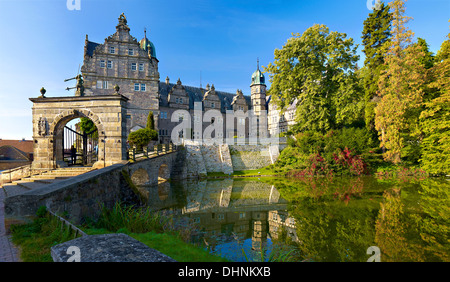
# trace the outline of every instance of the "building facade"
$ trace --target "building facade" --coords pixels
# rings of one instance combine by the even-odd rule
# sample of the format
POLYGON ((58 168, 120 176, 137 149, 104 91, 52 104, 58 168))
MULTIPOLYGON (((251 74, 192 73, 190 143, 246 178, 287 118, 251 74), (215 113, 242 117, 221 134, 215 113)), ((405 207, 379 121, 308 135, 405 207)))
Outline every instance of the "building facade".
POLYGON ((145 31, 143 38, 139 41, 131 35, 125 15, 121 14, 119 18, 115 33, 106 38, 103 44, 90 41, 86 35, 84 50, 84 59, 81 71, 83 77, 86 96, 111 95, 115 92, 115 85, 120 86, 120 93, 129 99, 126 120, 127 134, 135 130, 146 127, 148 113, 153 111, 156 129, 159 134, 160 142, 167 143, 171 141, 173 131, 184 118, 190 118, 191 130, 187 132, 189 136, 184 136, 185 132, 174 132, 181 137, 196 139, 202 138, 206 128, 215 122, 224 122, 227 112, 236 113, 234 121, 234 129, 228 132, 224 123, 222 127, 215 128, 212 137, 235 138, 248 138, 253 133, 261 137, 268 137, 269 131, 275 137, 277 122, 269 118, 277 113, 267 104, 271 101, 266 96, 266 86, 264 76, 258 66, 251 78, 251 96, 244 96, 242 90, 237 90, 235 94, 215 90, 214 85, 208 85, 204 88, 183 85, 179 77, 176 83, 171 83, 169 77, 161 82, 158 67, 159 61, 156 54, 155 46, 147 37, 145 31), (188 112, 191 117, 172 116, 180 110, 188 112), (256 121, 253 126, 249 126, 253 117, 256 121), (202 112, 201 116, 195 115, 196 110, 202 112), (213 113, 206 116, 206 112, 213 113))

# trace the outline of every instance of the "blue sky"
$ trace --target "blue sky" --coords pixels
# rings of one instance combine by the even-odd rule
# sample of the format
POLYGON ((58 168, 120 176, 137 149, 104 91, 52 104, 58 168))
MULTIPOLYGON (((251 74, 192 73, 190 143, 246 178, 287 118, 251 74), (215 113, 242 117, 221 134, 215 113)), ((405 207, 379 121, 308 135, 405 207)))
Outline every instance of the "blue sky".
MULTIPOLYGON (((160 80, 164 80, 168 75, 172 82, 180 78, 184 85, 200 86, 200 73, 202 85, 214 84, 217 90, 234 93, 241 88, 246 96, 250 94, 250 76, 256 68, 256 60, 259 56, 260 65, 266 65, 274 60, 274 48, 281 48, 292 33, 301 33, 316 23, 327 25, 331 31, 342 32, 353 38, 356 44, 360 44, 363 22, 369 13, 365 0, 331 0, 261 1, 249 0, 245 1, 199 0, 180 1, 162 0, 80 0, 81 10, 67 10, 66 0, 0 0, 0 25, 1 29, 0 60, 0 139, 32 139, 31 103, 27 98, 40 96, 39 89, 44 86, 49 97, 71 96, 73 92, 63 90, 75 82, 64 82, 65 78, 73 77, 82 63, 85 34, 94 42, 103 43, 105 38, 114 33, 119 15, 124 11, 133 36, 140 40, 144 34, 143 29, 147 27, 147 37, 154 43, 159 61, 160 80)), ((406 14, 414 18, 409 24, 416 37, 425 38, 433 52, 437 51, 449 32, 450 0, 408 0, 406 14)), ((359 45, 358 51, 361 56, 360 67, 364 58, 359 45)))

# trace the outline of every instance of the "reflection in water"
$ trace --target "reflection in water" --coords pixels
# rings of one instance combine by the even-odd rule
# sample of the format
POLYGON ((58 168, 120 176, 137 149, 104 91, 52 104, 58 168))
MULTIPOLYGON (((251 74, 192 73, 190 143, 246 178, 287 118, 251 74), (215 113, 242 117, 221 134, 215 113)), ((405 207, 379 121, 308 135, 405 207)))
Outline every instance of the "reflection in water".
POLYGON ((381 180, 371 177, 355 177, 349 178, 292 180, 272 178, 263 180, 233 179, 173 182, 167 182, 154 186, 146 186, 149 206, 157 210, 169 210, 177 217, 188 219, 197 226, 197 231, 191 238, 192 242, 203 245, 211 250, 234 261, 261 260, 261 252, 267 261, 269 255, 289 253, 294 260, 331 261, 366 261, 369 257, 366 252, 369 246, 378 246, 381 251, 381 261, 449 261, 449 181, 431 180, 404 182, 381 180))

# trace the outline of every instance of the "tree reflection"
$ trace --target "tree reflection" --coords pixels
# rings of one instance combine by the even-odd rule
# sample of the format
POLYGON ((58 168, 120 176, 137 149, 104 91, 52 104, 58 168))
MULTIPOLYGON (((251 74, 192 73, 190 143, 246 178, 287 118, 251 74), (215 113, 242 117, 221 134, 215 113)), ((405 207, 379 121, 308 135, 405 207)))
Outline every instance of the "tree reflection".
POLYGON ((400 189, 394 189, 385 191, 383 195, 384 200, 380 205, 380 209, 375 226, 376 230, 376 235, 375 240, 382 253, 382 261, 449 261, 450 248, 448 235, 449 233, 449 187, 448 183, 433 179, 427 179, 420 182, 420 188, 417 206, 406 205, 401 196, 400 189))
POLYGON ((371 246, 378 246, 381 251, 381 261, 389 262, 418 261, 449 261, 450 191, 450 182, 437 179, 398 181, 379 180, 369 177, 355 177, 328 180, 311 178, 298 181, 281 181, 275 185, 283 198, 289 200, 289 216, 295 218, 297 239, 294 243, 301 254, 301 260, 326 261, 367 261, 366 249, 371 246))

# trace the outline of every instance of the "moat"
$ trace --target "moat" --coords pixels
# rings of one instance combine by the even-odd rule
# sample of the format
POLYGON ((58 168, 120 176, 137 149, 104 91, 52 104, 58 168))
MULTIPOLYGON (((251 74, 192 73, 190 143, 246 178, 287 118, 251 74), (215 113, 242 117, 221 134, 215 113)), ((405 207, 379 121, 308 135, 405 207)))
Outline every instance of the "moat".
POLYGON ((192 230, 191 241, 233 261, 261 261, 263 253, 265 261, 289 259, 291 261, 348 261, 363 262, 371 258, 372 252, 367 251, 372 245, 380 249, 380 261, 450 261, 450 248, 448 238, 450 222, 450 181, 443 179, 422 179, 405 177, 401 179, 385 179, 366 176, 349 178, 291 180, 283 178, 251 178, 241 179, 233 178, 196 181, 168 182, 153 186, 143 186, 148 192, 150 207, 156 210, 170 211, 177 218, 187 219, 190 223, 185 226, 192 230))

